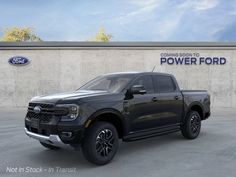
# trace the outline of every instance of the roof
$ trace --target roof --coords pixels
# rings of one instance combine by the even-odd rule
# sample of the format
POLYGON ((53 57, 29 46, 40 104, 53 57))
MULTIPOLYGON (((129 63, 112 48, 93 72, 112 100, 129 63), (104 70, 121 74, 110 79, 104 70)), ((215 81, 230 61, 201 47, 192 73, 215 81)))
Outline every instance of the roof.
POLYGON ((143 72, 135 71, 127 71, 125 72, 119 72, 107 73, 103 75, 115 75, 122 74, 120 75, 125 74, 138 74, 143 72))
POLYGON ((128 74, 157 74, 166 75, 170 75, 172 74, 164 73, 156 72, 152 72, 138 71, 132 71, 128 72, 121 72, 107 73, 103 75, 120 75, 125 74, 123 75, 128 74))

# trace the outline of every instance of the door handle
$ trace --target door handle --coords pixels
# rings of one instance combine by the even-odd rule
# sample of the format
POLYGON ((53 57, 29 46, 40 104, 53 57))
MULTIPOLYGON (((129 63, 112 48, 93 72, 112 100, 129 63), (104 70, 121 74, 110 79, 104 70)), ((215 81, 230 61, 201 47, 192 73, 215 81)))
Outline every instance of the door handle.
POLYGON ((158 101, 157 97, 153 97, 152 100, 154 102, 158 101))
POLYGON ((178 100, 179 98, 179 96, 175 96, 175 100, 178 100))

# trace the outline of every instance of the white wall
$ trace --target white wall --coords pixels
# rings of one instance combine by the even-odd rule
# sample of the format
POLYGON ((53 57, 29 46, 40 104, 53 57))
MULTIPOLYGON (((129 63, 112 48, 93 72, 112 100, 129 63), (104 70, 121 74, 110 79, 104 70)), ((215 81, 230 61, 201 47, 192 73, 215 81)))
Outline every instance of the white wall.
POLYGON ((31 97, 44 94, 57 92, 74 90, 87 81, 99 75, 104 73, 126 71, 151 71, 154 65, 156 65, 155 71, 171 73, 175 75, 182 89, 205 89, 209 91, 211 95, 212 105, 216 107, 236 107, 236 52, 235 48, 219 48, 215 47, 211 48, 177 48, 169 47, 163 48, 159 47, 133 48, 107 48, 103 47, 98 49, 94 48, 72 48, 62 49, 58 48, 44 49, 37 48, 33 49, 24 48, 23 50, 13 49, 0 49, 0 107, 10 107, 26 106, 31 97), (184 65, 160 65, 160 53, 165 52, 197 52, 204 56, 224 56, 228 62, 224 65, 196 65, 192 66, 184 65), (8 58, 18 55, 24 56, 30 59, 30 64, 23 66, 13 66, 8 63, 8 58))

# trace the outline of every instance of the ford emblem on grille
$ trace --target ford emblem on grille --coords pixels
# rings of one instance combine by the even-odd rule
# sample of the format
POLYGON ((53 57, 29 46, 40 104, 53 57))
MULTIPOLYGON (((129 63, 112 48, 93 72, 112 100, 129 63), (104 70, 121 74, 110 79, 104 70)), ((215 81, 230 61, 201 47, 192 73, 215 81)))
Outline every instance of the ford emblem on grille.
POLYGON ((39 114, 41 111, 41 107, 39 106, 35 106, 34 108, 34 112, 37 114, 39 114))
POLYGON ((25 58, 27 57, 17 56, 15 56, 13 57, 8 60, 9 64, 18 66, 22 66, 28 64, 30 62, 29 59, 25 58))

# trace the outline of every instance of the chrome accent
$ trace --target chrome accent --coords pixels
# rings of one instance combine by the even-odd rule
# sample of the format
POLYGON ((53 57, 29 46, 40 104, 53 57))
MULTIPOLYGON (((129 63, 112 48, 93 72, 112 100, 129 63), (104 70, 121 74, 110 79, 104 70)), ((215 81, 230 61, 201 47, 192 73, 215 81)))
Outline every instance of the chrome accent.
POLYGON ((28 136, 37 140, 44 143, 55 146, 65 148, 73 148, 68 144, 63 143, 59 136, 58 135, 54 135, 46 136, 34 133, 27 130, 27 128, 23 128, 25 129, 26 136, 27 134, 28 136))
POLYGON ((39 114, 40 113, 42 108, 39 106, 35 106, 33 110, 35 112, 33 113, 39 114))

